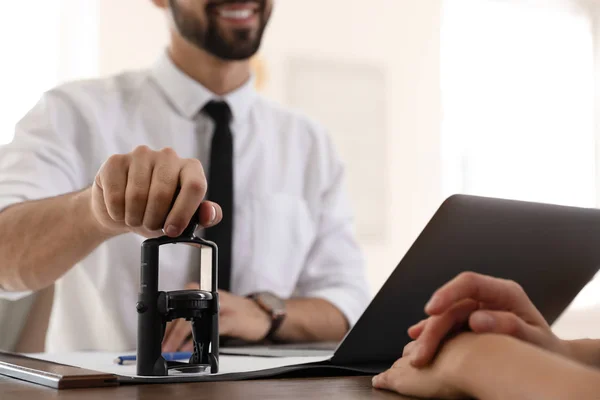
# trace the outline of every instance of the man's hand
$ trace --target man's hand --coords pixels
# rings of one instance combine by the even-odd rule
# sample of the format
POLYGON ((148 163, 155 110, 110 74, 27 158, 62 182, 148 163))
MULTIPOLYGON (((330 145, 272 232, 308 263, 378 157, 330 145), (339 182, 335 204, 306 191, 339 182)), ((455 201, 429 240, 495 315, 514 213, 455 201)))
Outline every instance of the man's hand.
MULTIPOLYGON (((219 305, 220 309, 219 318, 219 334, 249 342, 256 342, 262 340, 267 333, 271 325, 270 319, 267 313, 260 308, 255 302, 247 298, 234 295, 224 291, 219 291, 219 305)), ((191 328, 190 322, 179 319, 168 324, 163 342, 163 352, 186 351, 193 351, 193 344, 190 338, 191 328)), ((199 290, 198 284, 189 284, 186 289, 199 290)))
POLYGON ((373 378, 373 384, 375 388, 393 391, 403 395, 424 398, 451 399, 460 399, 469 397, 464 388, 461 387, 461 380, 457 378, 461 372, 461 364, 471 349, 476 335, 472 333, 464 333, 445 343, 429 368, 419 369, 411 365, 410 358, 416 348, 416 343, 412 342, 405 347, 403 355, 391 368, 373 378))
POLYGON ((570 356, 569 344, 556 337, 542 315, 532 303, 522 288, 515 282, 473 273, 462 273, 436 291, 424 309, 430 317, 408 329, 409 336, 417 341, 411 344, 411 364, 416 367, 423 367, 431 361, 443 340, 452 332, 462 329, 467 325, 474 333, 491 333, 506 334, 531 343, 557 353, 570 356))
POLYGON ((249 342, 257 342, 263 340, 271 326, 271 320, 268 314, 257 305, 253 300, 243 297, 232 295, 231 293, 220 291, 219 294, 220 308, 219 327, 220 335, 239 339, 249 342))
POLYGON ((92 188, 91 210, 99 225, 104 231, 113 235, 129 232, 134 232, 147 237, 155 237, 164 234, 173 237, 180 235, 200 207, 200 225, 207 228, 218 223, 221 218, 221 208, 216 204, 208 201, 202 202, 207 190, 207 183, 201 163, 195 159, 180 159, 173 150, 168 148, 158 151, 154 151, 145 146, 140 146, 130 153, 111 156, 102 166, 97 174, 92 188), (173 204, 174 196, 179 185, 180 192, 173 204))

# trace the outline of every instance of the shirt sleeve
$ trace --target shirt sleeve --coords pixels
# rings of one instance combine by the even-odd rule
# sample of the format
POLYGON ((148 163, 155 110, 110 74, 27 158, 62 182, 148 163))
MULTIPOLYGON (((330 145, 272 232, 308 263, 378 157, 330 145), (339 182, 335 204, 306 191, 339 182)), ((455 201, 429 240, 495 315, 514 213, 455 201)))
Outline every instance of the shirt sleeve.
POLYGON ((371 298, 365 268, 365 260, 354 233, 352 212, 344 186, 344 167, 337 157, 331 143, 327 140, 325 155, 320 157, 324 162, 315 160, 324 183, 315 209, 319 210, 317 218, 317 234, 307 259, 306 265, 299 278, 297 292, 301 297, 321 298, 330 302, 343 313, 351 327, 355 324, 369 303, 371 298))
MULTIPOLYGON (((81 157, 75 145, 76 139, 75 135, 83 129, 80 118, 64 93, 56 92, 45 93, 29 112, 16 124, 13 140, 0 148, 0 211, 18 203, 55 196, 80 189, 82 185, 81 157)), ((25 297, 31 292, 8 292, 0 289, 0 297, 13 300, 25 297)))

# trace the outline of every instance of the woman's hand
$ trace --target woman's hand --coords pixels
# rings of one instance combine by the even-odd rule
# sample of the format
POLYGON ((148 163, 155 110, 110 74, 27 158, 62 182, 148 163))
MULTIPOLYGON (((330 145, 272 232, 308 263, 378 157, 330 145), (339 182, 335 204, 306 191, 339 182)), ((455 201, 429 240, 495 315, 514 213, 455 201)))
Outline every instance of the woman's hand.
POLYGON ((515 400, 539 399, 550 400, 572 399, 587 400, 597 399, 600 392, 600 373, 596 368, 592 368, 508 335, 479 334, 464 332, 444 342, 431 364, 422 368, 415 368, 409 361, 415 346, 414 342, 406 346, 404 356, 395 363, 393 367, 373 379, 374 387, 393 391, 403 395, 424 398, 450 399, 473 398, 484 400, 508 399, 515 400))
POLYGON ((492 333, 508 335, 565 356, 572 357, 569 342, 561 340, 554 334, 545 319, 530 300, 525 292, 516 282, 468 272, 459 275, 436 291, 424 310, 430 317, 410 328, 408 332, 410 337, 415 340, 411 356, 411 364, 416 367, 423 367, 431 361, 443 340, 450 334, 465 328, 476 333, 492 333))
POLYGON ((473 343, 477 339, 477 335, 472 333, 463 333, 445 342, 433 362, 425 368, 415 368, 410 361, 410 357, 416 346, 416 342, 412 342, 405 347, 403 355, 390 369, 374 377, 373 384, 375 388, 393 391, 403 395, 425 398, 448 399, 456 399, 469 398, 469 394, 461 385, 461 379, 460 375, 464 361, 473 347, 473 343))

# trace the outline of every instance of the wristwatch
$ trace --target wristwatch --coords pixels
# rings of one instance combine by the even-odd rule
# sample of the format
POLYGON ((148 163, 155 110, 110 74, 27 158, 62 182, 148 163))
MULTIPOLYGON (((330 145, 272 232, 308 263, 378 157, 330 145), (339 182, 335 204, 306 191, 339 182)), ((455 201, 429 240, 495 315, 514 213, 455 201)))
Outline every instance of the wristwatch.
POLYGON ((264 339, 274 341, 274 334, 281 325, 286 316, 285 301, 274 294, 270 292, 259 292, 248 295, 248 298, 252 299, 258 306, 270 316, 271 320, 271 326, 264 339))

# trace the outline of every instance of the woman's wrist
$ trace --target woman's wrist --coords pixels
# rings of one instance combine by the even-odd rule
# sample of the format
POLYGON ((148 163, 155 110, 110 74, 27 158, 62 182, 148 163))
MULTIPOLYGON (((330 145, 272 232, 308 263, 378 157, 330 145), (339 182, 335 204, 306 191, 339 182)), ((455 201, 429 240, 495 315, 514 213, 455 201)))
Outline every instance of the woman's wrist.
POLYGON ((489 351, 490 341, 493 340, 492 335, 486 334, 478 334, 467 332, 458 335, 448 340, 445 344, 452 353, 449 358, 453 360, 452 363, 446 363, 442 374, 445 378, 447 385, 468 396, 474 397, 478 391, 477 382, 471 379, 474 374, 486 362, 485 357, 486 351, 489 351))
MULTIPOLYGON (((598 372, 592 368, 586 367, 578 360, 574 358, 568 359, 566 355, 544 349, 506 335, 482 334, 473 338, 464 346, 459 346, 458 362, 453 370, 447 372, 453 386, 470 397, 486 399, 506 398, 510 390, 510 383, 519 379, 523 381, 519 388, 525 399, 537 394, 544 398, 553 393, 558 398, 590 398, 588 393, 598 389, 600 384, 589 384, 598 381, 598 372), (561 382, 563 378, 567 383, 561 382)), ((572 351, 573 357, 587 358, 589 362, 593 358, 598 353, 592 349, 599 346, 591 340, 583 341, 565 341, 565 351, 572 351)))
POLYGON ((575 361, 594 367, 600 367, 600 340, 592 339, 581 339, 577 340, 562 340, 566 356, 575 361))
POLYGON ((502 366, 493 365, 493 359, 492 352, 510 352, 511 346, 516 339, 505 335, 489 334, 470 334, 460 334, 457 339, 461 341, 460 345, 456 347, 456 362, 453 369, 447 372, 450 384, 461 392, 473 398, 479 398, 486 389, 483 385, 493 379, 496 369, 502 366))

